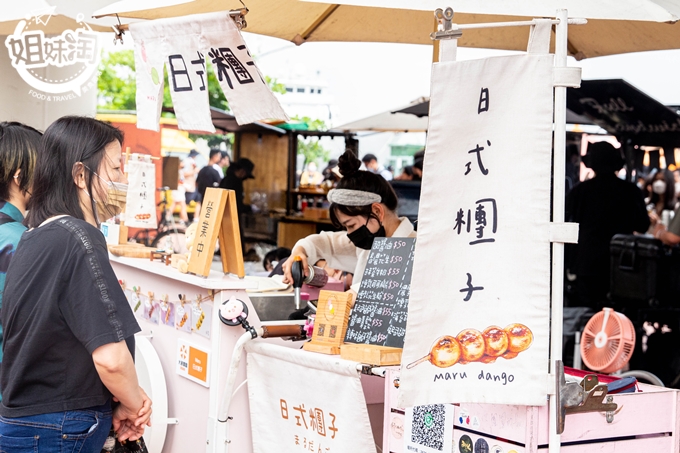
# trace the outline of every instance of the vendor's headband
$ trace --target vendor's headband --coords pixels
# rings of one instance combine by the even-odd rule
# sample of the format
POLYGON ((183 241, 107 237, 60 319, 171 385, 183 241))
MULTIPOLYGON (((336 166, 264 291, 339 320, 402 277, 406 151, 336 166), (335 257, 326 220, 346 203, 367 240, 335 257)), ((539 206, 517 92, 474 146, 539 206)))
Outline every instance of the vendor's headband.
POLYGON ((366 206, 375 203, 379 203, 383 200, 380 195, 370 192, 360 190, 344 189, 332 189, 327 193, 327 198, 329 202, 347 206, 366 206))

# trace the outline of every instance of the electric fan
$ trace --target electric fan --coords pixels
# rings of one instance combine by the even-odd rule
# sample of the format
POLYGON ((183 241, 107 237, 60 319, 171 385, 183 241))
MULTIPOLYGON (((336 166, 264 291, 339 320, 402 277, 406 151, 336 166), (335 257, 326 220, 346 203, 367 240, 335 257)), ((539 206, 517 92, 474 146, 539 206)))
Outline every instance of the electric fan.
POLYGON ((580 347, 581 354, 584 364, 592 370, 604 373, 612 373, 622 369, 632 356, 635 344, 635 330, 631 321, 625 316, 609 308, 605 308, 600 312, 594 315, 587 323, 583 332, 580 347))

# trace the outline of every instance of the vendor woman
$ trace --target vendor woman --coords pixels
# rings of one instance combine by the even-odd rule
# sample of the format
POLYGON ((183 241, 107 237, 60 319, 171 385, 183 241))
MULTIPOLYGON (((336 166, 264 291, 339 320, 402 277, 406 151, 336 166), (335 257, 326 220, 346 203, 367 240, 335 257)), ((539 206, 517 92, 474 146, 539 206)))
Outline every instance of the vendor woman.
MULTIPOLYGON (((358 292, 373 240, 377 237, 415 237, 413 226, 407 218, 399 218, 396 213, 397 205, 397 197, 391 185, 380 175, 360 170, 361 161, 348 149, 339 159, 339 171, 343 175, 336 188, 328 192, 330 216, 332 223, 344 231, 332 232, 323 232, 309 236, 297 242, 292 251, 292 256, 300 256, 306 275, 308 266, 324 258, 328 267, 352 273, 354 277, 351 290, 358 292)), ((292 283, 291 268, 293 260, 289 259, 283 266, 285 283, 292 283)))

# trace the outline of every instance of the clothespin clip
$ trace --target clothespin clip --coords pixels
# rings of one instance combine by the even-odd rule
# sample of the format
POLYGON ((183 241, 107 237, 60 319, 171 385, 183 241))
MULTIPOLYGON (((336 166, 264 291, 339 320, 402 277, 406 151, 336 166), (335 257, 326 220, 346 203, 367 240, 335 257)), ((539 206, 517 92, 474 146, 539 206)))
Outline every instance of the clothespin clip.
POLYGON ((112 28, 114 32, 114 37, 113 42, 115 46, 119 40, 121 44, 124 44, 123 37, 125 33, 123 29, 124 28, 121 23, 118 14, 116 14, 116 17, 118 21, 118 25, 113 25, 112 28))
POLYGON ((141 298, 140 296, 141 288, 136 286, 133 286, 133 290, 137 299, 137 302, 133 310, 133 312, 137 312, 141 305, 141 298))
POLYGON ((127 290, 126 289, 126 285, 125 280, 121 279, 120 279, 118 281, 123 291, 127 290))
POLYGON ((208 289, 208 296, 212 302, 213 300, 214 302, 214 296, 215 296, 217 292, 213 289, 208 289))
POLYGON ((195 329, 192 326, 192 330, 197 330, 197 331, 201 329, 202 324, 205 318, 205 314, 202 308, 201 307, 201 301, 204 299, 199 295, 198 294, 196 301, 196 306, 197 310, 200 310, 200 314, 197 320, 195 325, 195 329))
POLYGON ((247 27, 247 23, 245 19, 245 15, 250 11, 243 2, 244 1, 240 0, 240 2, 243 6, 243 8, 235 9, 229 11, 229 15, 234 21, 238 29, 241 30, 247 27))
POLYGON ((152 300, 153 302, 154 297, 154 293, 150 291, 148 292, 148 296, 151 302, 152 300))
POLYGON ((177 296, 179 297, 181 306, 184 307, 184 306, 186 302, 186 295, 180 294, 177 296))
POLYGON ((440 8, 435 10, 435 17, 438 23, 438 31, 434 32, 430 34, 431 39, 435 40, 442 39, 449 39, 460 38, 462 35, 462 31, 456 27, 454 28, 452 21, 454 14, 452 7, 447 7, 444 11, 440 8))

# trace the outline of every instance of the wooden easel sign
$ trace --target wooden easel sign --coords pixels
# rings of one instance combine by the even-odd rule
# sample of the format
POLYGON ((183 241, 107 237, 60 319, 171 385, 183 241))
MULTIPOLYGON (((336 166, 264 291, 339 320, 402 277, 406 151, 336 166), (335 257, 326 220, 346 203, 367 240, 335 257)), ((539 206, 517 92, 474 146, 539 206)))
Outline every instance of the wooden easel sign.
POLYGON ((198 227, 189 259, 188 266, 189 272, 206 277, 209 275, 214 255, 217 238, 220 238, 220 249, 222 265, 224 273, 234 273, 242 279, 245 275, 236 204, 235 191, 217 188, 207 188, 202 204, 198 227))

